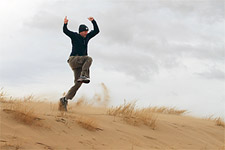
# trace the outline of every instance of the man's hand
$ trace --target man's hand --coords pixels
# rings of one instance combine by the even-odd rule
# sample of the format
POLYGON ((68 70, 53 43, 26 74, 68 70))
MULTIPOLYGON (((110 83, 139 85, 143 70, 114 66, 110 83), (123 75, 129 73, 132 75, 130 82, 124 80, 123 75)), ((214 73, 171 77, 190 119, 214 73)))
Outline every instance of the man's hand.
POLYGON ((68 22, 67 15, 64 20, 64 24, 67 24, 68 22))
POLYGON ((93 21, 95 19, 93 17, 89 17, 88 19, 89 21, 93 21))

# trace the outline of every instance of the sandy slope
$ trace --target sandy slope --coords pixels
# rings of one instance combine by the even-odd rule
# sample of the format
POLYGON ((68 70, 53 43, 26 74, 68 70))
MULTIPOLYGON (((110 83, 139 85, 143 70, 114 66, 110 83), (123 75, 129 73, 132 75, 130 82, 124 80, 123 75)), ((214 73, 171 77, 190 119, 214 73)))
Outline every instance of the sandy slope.
POLYGON ((107 115, 107 109, 105 108, 85 106, 74 106, 70 105, 68 113, 64 114, 59 112, 57 109, 58 104, 43 102, 29 102, 25 105, 35 110, 37 118, 36 120, 36 124, 30 125, 21 122, 12 116, 14 112, 6 109, 10 108, 7 103, 1 103, 1 133, 0 137, 1 149, 25 149, 29 150, 34 149, 65 150, 100 149, 104 150, 109 149, 119 149, 123 150, 127 149, 131 150, 142 149, 206 149, 212 150, 217 149, 224 149, 224 128, 220 126, 216 126, 213 121, 186 116, 163 114, 158 114, 158 118, 155 131, 152 129, 144 125, 136 126, 130 125, 125 122, 119 117, 115 117, 107 115), (79 125, 77 122, 81 118, 94 121, 96 129, 93 131, 88 130, 79 125))

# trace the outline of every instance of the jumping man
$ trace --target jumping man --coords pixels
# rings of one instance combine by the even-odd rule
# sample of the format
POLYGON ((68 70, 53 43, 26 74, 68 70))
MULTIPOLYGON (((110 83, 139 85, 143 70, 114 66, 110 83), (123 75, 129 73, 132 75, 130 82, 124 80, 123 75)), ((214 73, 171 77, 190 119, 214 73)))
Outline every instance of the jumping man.
POLYGON ((60 101, 59 110, 67 111, 67 108, 68 100, 72 100, 80 86, 84 83, 88 84, 90 81, 90 74, 89 76, 90 67, 92 63, 92 59, 88 54, 88 44, 89 40, 99 33, 99 29, 97 24, 93 17, 89 17, 88 19, 92 22, 94 29, 95 30, 91 30, 88 34, 88 27, 82 23, 79 27, 79 33, 70 31, 67 27, 68 23, 68 21, 67 17, 65 17, 64 22, 63 31, 66 35, 70 37, 72 45, 72 52, 71 52, 68 60, 67 61, 69 64, 74 73, 74 84, 67 93, 65 97, 60 98, 60 101))

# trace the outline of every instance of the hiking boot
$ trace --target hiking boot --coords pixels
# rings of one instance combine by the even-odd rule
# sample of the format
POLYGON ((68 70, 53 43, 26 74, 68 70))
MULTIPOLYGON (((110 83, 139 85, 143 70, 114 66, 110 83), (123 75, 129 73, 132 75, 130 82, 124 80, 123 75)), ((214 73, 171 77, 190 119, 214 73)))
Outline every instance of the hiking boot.
POLYGON ((68 101, 65 97, 61 97, 63 98, 60 98, 59 105, 59 110, 62 111, 67 111, 67 107, 68 101))
POLYGON ((90 79, 84 76, 82 76, 77 80, 78 82, 89 83, 90 81, 90 79))

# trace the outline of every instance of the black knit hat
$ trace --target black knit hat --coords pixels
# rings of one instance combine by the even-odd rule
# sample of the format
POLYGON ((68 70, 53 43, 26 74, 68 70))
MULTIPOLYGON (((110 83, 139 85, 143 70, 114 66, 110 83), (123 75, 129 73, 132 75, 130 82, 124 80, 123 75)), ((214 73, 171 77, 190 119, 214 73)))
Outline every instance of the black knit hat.
POLYGON ((87 26, 83 24, 82 23, 79 27, 79 33, 83 31, 88 31, 89 30, 87 26))

